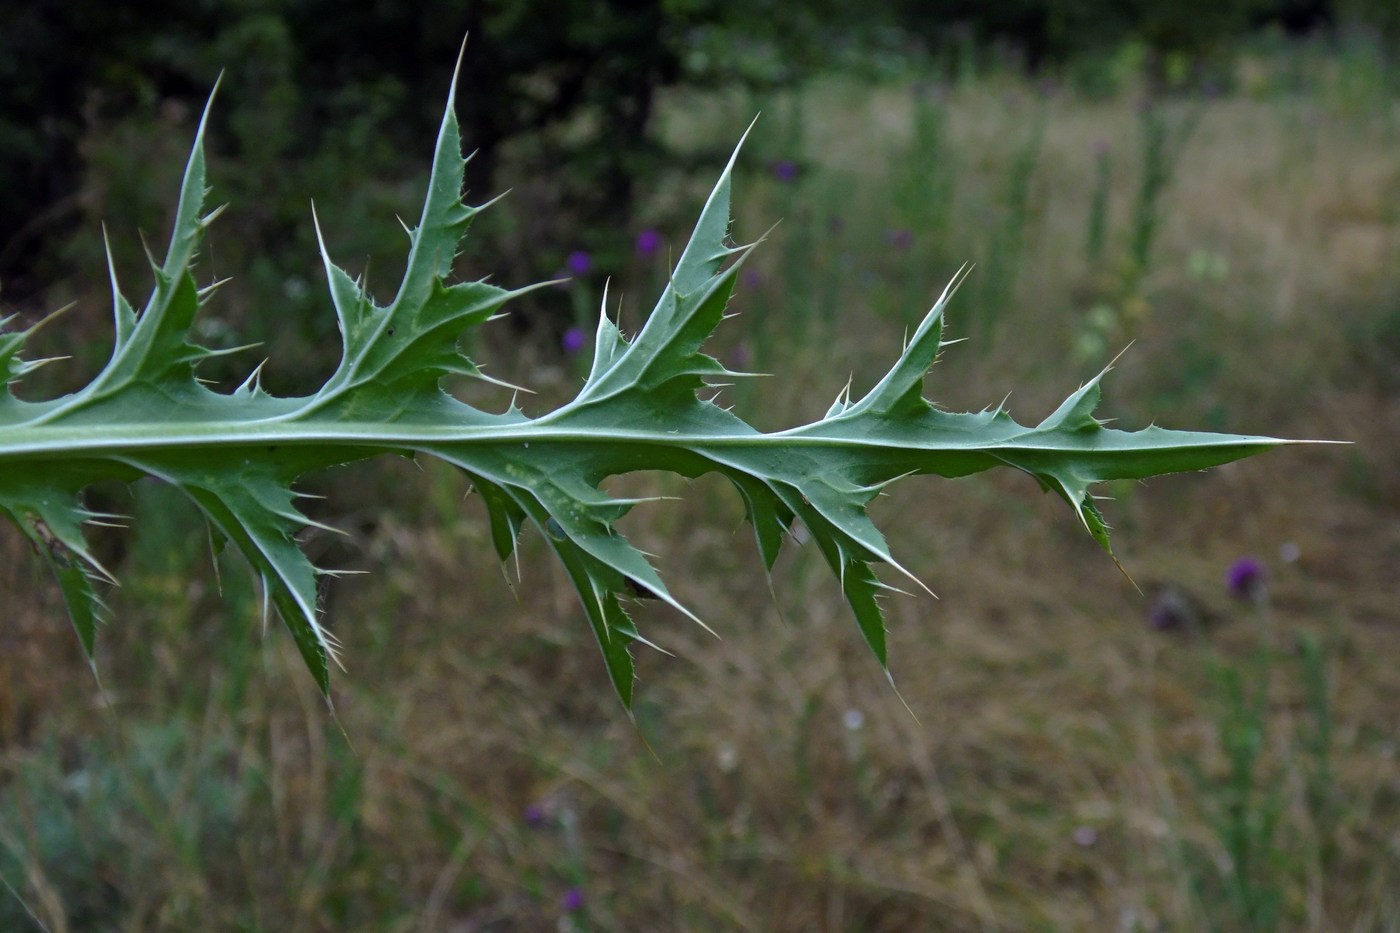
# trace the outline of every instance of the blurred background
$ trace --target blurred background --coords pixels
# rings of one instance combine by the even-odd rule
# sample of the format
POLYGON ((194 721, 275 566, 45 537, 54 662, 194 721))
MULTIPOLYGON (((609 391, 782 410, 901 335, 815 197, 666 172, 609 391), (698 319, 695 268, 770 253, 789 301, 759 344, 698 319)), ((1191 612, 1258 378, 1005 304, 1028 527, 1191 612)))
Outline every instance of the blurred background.
MULTIPOLYGON (((1290 449, 1206 473, 1104 489, 1126 580, 1063 507, 1017 475, 903 482, 874 508, 900 559, 940 594, 891 603, 892 691, 816 555, 792 545, 766 580, 738 503, 723 483, 630 476, 636 490, 681 498, 638 509, 624 525, 722 640, 649 603, 638 621, 677 658, 642 652, 635 728, 616 701, 571 587, 533 531, 522 540, 523 584, 501 578, 481 512, 441 464, 381 463, 305 478, 319 518, 349 532, 304 539, 317 564, 369 572, 333 583, 326 610, 348 660, 330 717, 283 631, 262 632, 258 594, 242 567, 208 554, 199 518, 158 484, 92 489, 95 501, 133 517, 129 531, 94 536, 119 577, 93 678, 52 584, 13 528, 0 539, 0 930, 1358 930, 1400 930, 1400 672, 1394 570, 1400 551, 1400 9, 1390 0, 1058 0, 814 3, 235 0, 70 2, 0 8, 0 314, 22 325, 76 301, 36 350, 71 358, 20 389, 32 397, 70 391, 100 369, 111 347, 102 225, 130 296, 148 287, 142 240, 163 243, 197 116, 222 73, 208 139, 214 203, 230 202, 202 257, 202 278, 233 277, 198 330, 208 345, 267 344, 272 391, 312 392, 339 352, 309 213, 314 200, 332 255, 387 297, 405 258, 398 216, 415 217, 458 45, 471 33, 458 92, 474 203, 511 191, 476 222, 458 271, 513 286, 568 275, 477 335, 472 351, 493 376, 536 389, 526 411, 543 413, 577 388, 605 279, 632 329, 642 321, 708 190, 747 124, 761 114, 736 169, 736 238, 747 242, 782 221, 750 261, 714 353, 775 377, 729 391, 740 415, 767 429, 818 418, 848 379, 869 386, 962 262, 977 264, 948 315, 952 347, 928 382, 939 404, 973 411, 1002 401, 1031 424, 1120 353, 1101 411, 1120 423, 1350 440, 1355 446, 1290 449)), ((231 388, 262 358, 255 350, 201 371, 231 388)), ((499 410, 510 398, 466 385, 472 402, 499 410)))

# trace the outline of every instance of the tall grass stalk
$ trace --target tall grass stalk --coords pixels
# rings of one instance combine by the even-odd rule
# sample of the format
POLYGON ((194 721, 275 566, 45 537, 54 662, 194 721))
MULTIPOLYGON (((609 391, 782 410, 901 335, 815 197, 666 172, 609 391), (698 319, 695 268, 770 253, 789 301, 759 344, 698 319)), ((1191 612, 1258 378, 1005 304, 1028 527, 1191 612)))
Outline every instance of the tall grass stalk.
POLYGON ((1204 101, 1189 102, 1177 113, 1163 101, 1154 96, 1148 96, 1139 109, 1138 126, 1141 173, 1132 215, 1129 245, 1130 277, 1135 284, 1148 272, 1153 248, 1163 215, 1162 199, 1174 178, 1183 152, 1195 131, 1205 111, 1204 101))
POLYGON ((1000 195, 999 222, 992 227, 979 273, 978 308, 970 324, 980 345, 991 346, 1003 315, 1010 311, 1028 233, 1032 227, 1033 183, 1049 124, 1048 109, 1042 104, 1033 118, 1007 170, 1000 195))
POLYGON ((1111 152, 1107 142, 1096 142, 1093 151, 1095 163, 1093 188, 1089 205, 1085 245, 1085 260, 1092 269, 1102 266, 1107 236, 1109 206, 1111 183, 1111 152))
POLYGON ((1207 823, 1213 834, 1211 850, 1185 845, 1191 854, 1182 860, 1203 923, 1212 930, 1262 933, 1307 923, 1313 928, 1326 928, 1327 879, 1335 856, 1338 813, 1334 786, 1332 712, 1326 650, 1317 638, 1306 633, 1298 637, 1295 681, 1301 686, 1303 715, 1296 723, 1277 707, 1275 670, 1277 650, 1266 589, 1260 587, 1252 596, 1257 627, 1255 648, 1242 664, 1221 657, 1210 662, 1215 748, 1209 749, 1223 761, 1223 771, 1213 775, 1196 763, 1188 764, 1207 823))

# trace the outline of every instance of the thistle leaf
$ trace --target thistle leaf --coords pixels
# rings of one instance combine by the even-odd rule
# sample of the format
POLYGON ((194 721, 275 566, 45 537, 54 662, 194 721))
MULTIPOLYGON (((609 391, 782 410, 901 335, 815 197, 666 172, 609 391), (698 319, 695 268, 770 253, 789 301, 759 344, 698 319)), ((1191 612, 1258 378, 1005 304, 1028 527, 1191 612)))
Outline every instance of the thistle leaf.
POLYGON ((508 562, 527 523, 539 528, 576 588, 614 688, 626 708, 633 702, 633 646, 650 645, 624 607, 632 595, 652 596, 698 622, 671 594, 653 564, 615 528, 636 503, 601 491, 607 477, 639 470, 664 470, 691 477, 714 471, 728 479, 742 499, 764 567, 770 571, 795 522, 801 522, 840 585, 862 636, 881 666, 889 671, 882 597, 894 589, 877 575, 877 564, 908 577, 865 509, 882 487, 914 473, 956 478, 1000 466, 1014 466, 1066 500, 1093 537, 1108 548, 1108 529, 1089 492, 1099 482, 1211 467, 1289 442, 1256 436, 1106 428, 1095 416, 1102 372, 1035 427, 1022 426, 1001 409, 959 415, 940 410, 924 397, 924 380, 942 347, 943 311, 968 273, 961 270, 911 335, 886 375, 857 400, 847 387, 820 420, 767 434, 701 396, 711 380, 737 378, 702 348, 724 317, 740 265, 753 247, 729 242, 731 180, 738 149, 725 167, 651 315, 632 339, 602 312, 588 375, 574 400, 532 419, 513 406, 498 414, 467 405, 442 390, 444 376, 487 378, 460 346, 522 290, 452 280, 453 262, 478 209, 462 201, 464 160, 450 94, 420 219, 411 230, 407 267, 394 299, 384 307, 332 260, 322 240, 320 257, 344 346, 339 366, 317 393, 282 399, 262 390, 255 370, 238 390, 219 394, 198 381, 195 370, 211 352, 190 338, 190 326, 213 290, 197 288, 192 266, 213 213, 205 212, 204 117, 194 140, 165 257, 151 262, 154 285, 139 315, 112 278, 115 344, 110 361, 84 389, 47 401, 22 401, 8 390, 41 362, 23 358, 28 331, 0 332, 0 507, 55 573, 84 649, 91 655, 103 607, 98 591, 111 578, 85 544, 82 489, 99 480, 155 476, 181 490, 207 518, 214 539, 233 543, 252 567, 322 692, 329 696, 337 646, 317 607, 317 575, 295 538, 310 522, 296 507, 295 481, 306 472, 386 454, 438 457, 458 467, 485 504, 495 556, 508 562))

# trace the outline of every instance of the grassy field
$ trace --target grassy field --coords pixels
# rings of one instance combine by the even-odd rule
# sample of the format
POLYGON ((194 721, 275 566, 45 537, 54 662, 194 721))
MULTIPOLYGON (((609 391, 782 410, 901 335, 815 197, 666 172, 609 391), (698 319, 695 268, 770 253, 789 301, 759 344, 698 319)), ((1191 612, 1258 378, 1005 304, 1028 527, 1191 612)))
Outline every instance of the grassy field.
MULTIPOLYGON (((1288 449, 1212 472, 1113 488, 1106 508, 1129 583, 1062 506, 1016 475, 905 482, 875 507, 898 556, 939 594, 890 604, 891 691, 816 556, 793 547, 766 580, 737 502, 720 483, 634 475, 629 488, 682 497, 629 515, 628 530, 723 639, 649 605, 640 611, 649 634, 678 657, 642 653, 635 729, 616 702, 565 575, 527 534, 519 585, 502 579, 479 514, 447 469, 398 463, 330 476, 321 510, 351 537, 308 539, 316 561, 371 573, 335 582, 327 610, 350 664, 329 719, 287 638, 260 632, 257 595, 236 566, 210 571, 203 529, 159 487, 139 483, 122 509, 135 515, 98 660, 105 700, 81 658, 56 592, 12 529, 0 533, 0 928, 7 930, 1400 930, 1400 641, 1393 569, 1400 554, 1400 109, 1373 67, 1344 56, 1245 60, 1229 93, 1144 102, 1131 87, 1101 99, 996 74, 955 84, 871 85, 833 79, 772 99, 716 94, 668 99, 659 131, 679 147, 720 154, 762 108, 737 179, 737 237, 752 238, 782 219, 747 271, 716 352, 776 376, 736 391, 735 404, 765 428, 818 417, 849 378, 869 382, 963 261, 978 267, 950 313, 951 335, 969 337, 935 367, 927 394, 952 409, 1008 404, 1019 420, 1036 419, 1130 345, 1107 382, 1104 412, 1122 422, 1346 440, 1355 446, 1288 449)), ((624 285, 624 322, 639 320, 710 179, 659 184, 642 213, 662 243, 603 270, 624 285)), ((569 392, 575 360, 501 330, 480 352, 496 375, 541 389, 539 408, 569 392)), ((586 278, 566 298, 590 314, 600 279, 586 278)), ((81 314, 100 317, 104 279, 95 273, 81 314)))

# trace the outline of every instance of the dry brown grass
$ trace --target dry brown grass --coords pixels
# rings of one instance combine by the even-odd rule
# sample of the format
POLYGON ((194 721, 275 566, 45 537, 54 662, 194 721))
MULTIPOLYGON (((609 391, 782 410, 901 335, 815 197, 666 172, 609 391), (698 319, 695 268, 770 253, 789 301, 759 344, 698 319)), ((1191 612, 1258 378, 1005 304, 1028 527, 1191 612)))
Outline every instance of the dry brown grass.
MULTIPOLYGON (((1394 610, 1400 404, 1357 341, 1373 316, 1397 314, 1400 183, 1390 122, 1330 114, 1321 96, 1211 103, 1169 193, 1138 342, 1108 385, 1109 410, 1187 427, 1218 411, 1231 429, 1356 440, 1357 447, 1284 450, 1222 470, 1113 490, 1120 559, 1147 595, 1139 595, 1060 507, 1015 475, 904 483, 876 507, 899 555, 941 595, 891 604, 891 656, 898 696, 883 679, 815 556, 795 547, 781 559, 769 591, 733 496, 718 483, 634 476, 640 488, 685 496, 630 517, 630 530, 722 640, 648 605, 638 610, 648 633, 679 658, 642 654, 636 729, 616 706, 566 580, 528 536, 515 589, 502 582, 477 515, 446 471, 398 464, 335 479, 331 509, 364 519, 348 561, 373 575, 339 583, 330 609, 353 669, 337 686, 338 721, 327 722, 283 638, 253 649, 237 709, 224 706, 234 675, 206 657, 211 637, 164 626, 175 661, 160 675, 122 658, 147 636, 123 622, 107 630, 103 664, 116 715, 91 710, 92 684, 74 652, 48 637, 58 610, 7 531, 0 673, 0 787, 63 742, 81 746, 53 774, 95 773, 94 749, 139 749, 138 723, 171 715, 187 741, 169 760, 182 777, 144 817, 78 809, 77 824, 144 855, 101 862, 126 928, 533 930, 556 925, 568 887, 586 892, 573 928, 796 930, 1234 930, 1224 906, 1189 883, 1225 850, 1207 818, 1226 784, 1214 665, 1248 671, 1261 637, 1252 612, 1223 591, 1221 575, 1235 557, 1256 553, 1269 565, 1274 672, 1259 781, 1282 799, 1273 873, 1288 930, 1395 929, 1400 923, 1400 790, 1394 704, 1400 693, 1400 630, 1394 610), (1330 690, 1332 819, 1323 825, 1308 801, 1301 732, 1310 715, 1296 657, 1303 632, 1325 644, 1330 690), (169 853, 211 821, 202 784, 239 802, 229 847, 169 853), (1187 595, 1199 614, 1199 629, 1161 632, 1146 625, 1150 601, 1166 587, 1187 595), (1194 282, 1184 258, 1203 244, 1229 260, 1223 282, 1194 282), (1182 388, 1182 340, 1218 362, 1182 388), (405 485, 414 504, 384 511, 364 504, 405 485), (199 686, 168 712, 173 680, 194 677, 199 686)), ((930 384, 939 401, 980 408, 1016 388, 1012 411, 1031 421, 1092 371, 1066 357, 1092 278, 1080 256, 1096 138, 1114 152, 1114 225, 1121 230, 1133 180, 1133 105, 1054 97, 1015 302, 994 345, 952 350, 930 384)), ((863 280, 852 273, 838 335, 773 340, 773 378, 743 401, 777 423, 819 413, 847 377, 891 357, 902 325, 894 314, 859 311, 863 280)), ((805 125, 807 152, 866 198, 910 134, 907 92, 845 88, 814 91, 805 125)), ((973 229, 1007 162, 1004 144, 1039 104, 1028 92, 992 84, 953 91, 947 105, 959 180, 954 225, 973 229)), ((0 842, 28 853, 30 906, 56 930, 66 909, 45 878, 32 788, 29 833, 0 842)), ((208 595, 115 606, 146 625, 171 601, 198 627, 217 627, 218 602, 208 595)), ((740 233, 762 229, 780 195, 753 179, 740 233)), ((768 265, 759 298, 778 300, 790 269, 768 265)), ((148 795, 155 780, 129 764, 117 771, 148 795)), ((867 243, 856 266, 888 260, 867 243)), ((881 213, 874 200, 846 208, 853 216, 881 213)), ((716 106, 716 125, 741 125, 716 106)))

